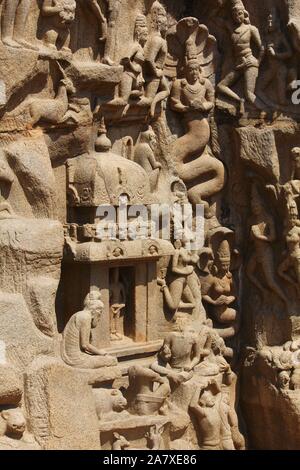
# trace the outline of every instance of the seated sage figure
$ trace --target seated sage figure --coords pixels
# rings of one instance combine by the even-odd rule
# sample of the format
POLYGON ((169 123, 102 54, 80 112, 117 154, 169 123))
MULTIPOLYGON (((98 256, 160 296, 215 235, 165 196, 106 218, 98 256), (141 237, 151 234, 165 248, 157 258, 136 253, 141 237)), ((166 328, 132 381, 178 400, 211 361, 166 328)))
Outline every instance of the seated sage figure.
POLYGON ((61 348, 61 352, 62 358, 66 364, 74 367, 83 368, 95 369, 107 366, 112 366, 117 364, 117 359, 111 356, 107 355, 105 351, 99 349, 91 344, 91 335, 92 329, 96 328, 101 319, 104 305, 100 298, 100 294, 96 292, 91 292, 85 299, 83 310, 74 314, 68 322, 64 330, 61 348))

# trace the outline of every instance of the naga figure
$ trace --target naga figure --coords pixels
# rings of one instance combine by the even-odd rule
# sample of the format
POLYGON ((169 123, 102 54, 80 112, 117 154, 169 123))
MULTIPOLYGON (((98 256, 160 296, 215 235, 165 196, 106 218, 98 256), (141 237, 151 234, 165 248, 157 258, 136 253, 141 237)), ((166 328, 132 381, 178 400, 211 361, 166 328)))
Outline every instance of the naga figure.
POLYGON ((144 106, 150 106, 150 114, 152 118, 155 114, 157 105, 169 96, 170 92, 168 83, 164 75, 164 69, 168 51, 167 44, 165 37, 167 30, 167 16, 165 8, 157 1, 155 1, 151 8, 152 30, 145 46, 145 61, 144 74, 146 83, 145 90, 145 96, 139 101, 139 105, 144 106))
POLYGON ((276 241, 276 232, 273 218, 268 214, 265 208, 256 186, 253 186, 251 203, 252 207, 253 219, 251 226, 251 238, 253 242, 254 248, 253 252, 247 267, 247 274, 249 278, 259 291, 265 294, 267 293, 266 288, 262 286, 260 281, 257 276, 257 269, 259 268, 264 277, 267 287, 281 299, 285 305, 288 305, 288 300, 284 293, 278 284, 276 278, 276 272, 273 253, 272 243, 276 241))
POLYGON ((223 164, 218 160, 210 155, 205 151, 210 139, 210 127, 208 122, 207 115, 214 107, 214 90, 212 85, 209 80, 201 77, 201 70, 198 59, 190 59, 187 63, 185 69, 185 79, 176 80, 173 85, 171 93, 171 107, 173 111, 180 113, 183 117, 187 132, 175 142, 172 148, 172 155, 174 156, 175 166, 179 176, 187 186, 189 199, 192 204, 204 204, 207 210, 209 205, 205 200, 217 193, 223 188, 225 180, 225 172, 223 164), (203 181, 204 175, 211 176, 211 179, 198 183, 200 178, 203 181))
POLYGON ((227 96, 240 104, 240 113, 244 114, 244 98, 242 98, 234 91, 230 88, 241 78, 244 77, 244 94, 247 101, 256 106, 263 109, 263 105, 258 99, 255 93, 259 69, 260 62, 264 54, 264 50, 259 32, 257 28, 250 24, 249 16, 241 0, 236 0, 232 10, 233 27, 226 22, 223 23, 230 33, 235 61, 235 65, 234 70, 230 71, 221 81, 217 87, 218 92, 227 96), (252 41, 256 45, 259 51, 259 55, 258 59, 253 55, 252 41))

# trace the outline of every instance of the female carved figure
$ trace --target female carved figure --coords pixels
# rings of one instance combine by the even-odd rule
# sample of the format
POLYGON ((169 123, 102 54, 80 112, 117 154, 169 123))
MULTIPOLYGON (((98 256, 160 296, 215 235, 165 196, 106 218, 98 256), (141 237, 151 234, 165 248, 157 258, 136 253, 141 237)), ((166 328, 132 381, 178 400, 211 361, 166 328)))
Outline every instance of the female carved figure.
POLYGON ((143 66, 145 61, 144 50, 148 35, 147 21, 145 15, 139 15, 136 19, 134 35, 134 42, 127 56, 122 59, 121 63, 124 67, 124 71, 119 88, 119 96, 109 103, 112 105, 126 106, 128 104, 130 97, 140 97, 143 93, 143 87, 145 82, 143 76, 143 66))
POLYGON ((150 106, 150 116, 154 116, 157 104, 163 101, 170 94, 168 82, 164 76, 164 68, 168 51, 165 37, 167 30, 167 16, 166 11, 162 5, 157 1, 155 1, 152 6, 151 10, 152 26, 152 31, 145 46, 145 77, 146 83, 145 96, 140 100, 139 104, 142 106, 150 106))
POLYGON ((212 308, 213 315, 218 322, 224 324, 230 323, 236 320, 237 312, 232 306, 236 300, 232 274, 230 272, 230 266, 231 256, 229 243, 225 240, 220 244, 213 268, 213 273, 209 275, 205 280, 205 278, 201 281, 203 300, 207 302, 212 308))
POLYGON ((214 108, 214 90, 212 84, 206 79, 202 78, 200 65, 197 59, 192 59, 188 61, 185 70, 185 79, 175 81, 171 91, 171 108, 176 112, 180 113, 183 117, 187 132, 184 136, 179 138, 175 143, 172 149, 178 174, 187 186, 189 199, 192 204, 205 204, 207 209, 209 203, 202 201, 217 193, 223 188, 225 177, 225 173, 223 164, 215 158, 204 152, 209 141, 210 137, 210 129, 207 117, 208 112, 214 108), (199 179, 203 178, 206 175, 213 175, 209 181, 198 183, 199 179))
POLYGON ((158 283, 162 286, 161 288, 164 293, 165 299, 168 306, 171 310, 175 311, 179 308, 190 309, 195 309, 195 298, 188 281, 190 276, 196 275, 194 271, 194 266, 198 261, 198 255, 196 255, 186 249, 184 244, 180 240, 176 240, 174 245, 176 249, 172 259, 172 279, 168 288, 165 279, 158 279, 158 283), (183 302, 183 297, 187 301, 183 302))
POLYGON ((94 369, 118 364, 116 358, 106 355, 106 351, 100 350, 91 343, 91 335, 92 329, 96 328, 100 321, 103 313, 104 305, 100 298, 100 294, 92 292, 85 299, 83 310, 74 314, 68 322, 64 330, 61 347, 61 352, 62 358, 66 364, 74 367, 94 369))
POLYGON ((254 247, 253 253, 248 264, 247 271, 248 277, 253 283, 262 293, 266 293, 266 289, 261 284, 256 274, 257 272, 257 268, 260 268, 268 288, 273 292, 278 295, 285 305, 288 305, 288 300, 276 280, 276 272, 274 262, 272 244, 276 239, 275 225, 272 217, 268 214, 258 193, 256 187, 254 187, 252 193, 252 204, 253 222, 251 226, 251 237, 254 247))
POLYGON ((228 24, 224 22, 225 27, 230 31, 235 61, 235 66, 234 70, 228 73, 218 85, 217 90, 221 93, 226 95, 236 101, 240 104, 240 112, 244 113, 244 100, 230 88, 233 85, 242 77, 244 78, 244 93, 247 100, 254 105, 259 105, 255 92, 259 69, 260 62, 263 56, 264 50, 258 29, 250 24, 249 16, 244 7, 242 2, 238 0, 232 9, 233 29, 228 24), (260 51, 258 60, 254 55, 252 49, 252 41, 260 51))

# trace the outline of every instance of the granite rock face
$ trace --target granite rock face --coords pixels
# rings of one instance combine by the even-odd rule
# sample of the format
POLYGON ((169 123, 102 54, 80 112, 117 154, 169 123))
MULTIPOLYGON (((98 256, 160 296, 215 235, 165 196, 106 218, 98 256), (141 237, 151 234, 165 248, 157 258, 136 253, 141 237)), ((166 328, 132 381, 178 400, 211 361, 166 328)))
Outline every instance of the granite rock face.
POLYGON ((147 449, 152 450, 203 450, 300 449, 300 125, 300 0, 214 0, 3 0, 0 4, 1 27, 0 38, 0 449, 99 450, 147 449))

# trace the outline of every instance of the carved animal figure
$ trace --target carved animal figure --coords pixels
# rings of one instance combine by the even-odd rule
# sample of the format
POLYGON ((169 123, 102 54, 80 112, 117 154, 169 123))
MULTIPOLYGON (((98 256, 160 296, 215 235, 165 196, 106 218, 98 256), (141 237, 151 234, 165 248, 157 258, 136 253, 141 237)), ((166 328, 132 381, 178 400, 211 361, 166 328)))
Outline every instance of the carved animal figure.
POLYGON ((130 444, 125 437, 117 433, 114 433, 114 438, 115 440, 112 446, 112 450, 116 451, 120 450, 126 450, 129 446, 130 448, 130 444))
POLYGON ((7 435, 7 436, 17 438, 21 438, 25 431, 26 426, 26 422, 24 416, 22 412, 19 408, 15 408, 11 409, 5 410, 0 413, 0 437, 7 435))
MULTIPOLYGON (((59 68, 62 73, 63 77, 60 81, 59 87, 55 99, 36 98, 32 100, 29 106, 29 112, 32 120, 31 121, 32 125, 36 124, 40 121, 45 121, 54 124, 65 122, 70 116, 68 113, 69 108, 78 112, 78 109, 69 104, 69 95, 74 94, 76 90, 71 79, 67 77, 62 67, 58 64, 59 68)), ((78 122, 76 118, 72 115, 73 119, 78 122)))
POLYGON ((96 408, 97 414, 99 419, 108 420, 118 417, 119 414, 124 414, 127 418, 128 414, 125 410, 127 404, 127 400, 122 394, 120 390, 114 389, 93 389, 94 399, 95 397, 96 408))

